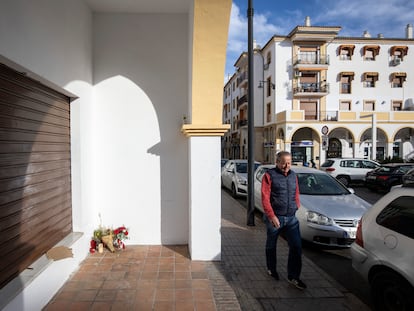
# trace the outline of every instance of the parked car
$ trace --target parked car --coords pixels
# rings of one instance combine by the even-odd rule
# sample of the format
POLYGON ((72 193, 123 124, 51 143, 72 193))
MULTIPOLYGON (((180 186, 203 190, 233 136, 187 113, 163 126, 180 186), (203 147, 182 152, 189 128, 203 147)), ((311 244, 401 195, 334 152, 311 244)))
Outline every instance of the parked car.
MULTIPOLYGON (((247 196, 247 187, 248 161, 241 159, 237 159, 233 160, 228 160, 222 169, 221 176, 221 182, 222 186, 230 190, 231 190, 233 197, 243 196, 247 196)), ((255 170, 260 164, 259 162, 255 162, 255 170)))
POLYGON ((414 169, 410 169, 402 178, 402 185, 405 187, 414 187, 414 169))
MULTIPOLYGON (((296 214, 300 224, 300 228, 302 239, 319 245, 341 247, 349 247, 356 237, 356 230, 358 222, 361 217, 371 206, 370 204, 354 194, 352 189, 347 188, 328 173, 310 168, 304 167, 292 167, 292 170, 297 173, 298 179, 301 205, 296 214)), ((261 184, 263 176, 266 171, 274 167, 274 165, 262 165, 255 171, 255 207, 263 212, 261 196, 261 184)))
POLYGON ((380 166, 377 162, 365 159, 351 158, 329 158, 321 165, 320 169, 328 173, 337 179, 347 187, 349 184, 357 182, 364 182, 365 180, 366 173, 380 166))
POLYGON ((365 186, 371 190, 373 190, 389 192, 392 187, 403 183, 403 177, 409 170, 414 168, 414 163, 387 163, 389 164, 384 164, 377 168, 367 173, 365 179, 365 186))
POLYGON ((227 162, 229 160, 225 158, 222 158, 221 161, 221 167, 222 169, 227 162))
POLYGON ((370 283, 372 298, 377 310, 414 310, 414 187, 401 187, 395 189, 384 196, 363 216, 358 226, 356 241, 351 245, 352 267, 370 283))

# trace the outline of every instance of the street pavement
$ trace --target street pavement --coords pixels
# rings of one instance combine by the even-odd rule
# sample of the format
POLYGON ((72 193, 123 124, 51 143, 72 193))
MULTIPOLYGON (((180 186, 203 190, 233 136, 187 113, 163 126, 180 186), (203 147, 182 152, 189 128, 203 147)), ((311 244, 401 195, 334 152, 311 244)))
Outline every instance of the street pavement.
POLYGON ((230 196, 226 191, 222 191, 222 262, 212 263, 209 270, 211 274, 210 280, 214 281, 214 274, 221 276, 217 279, 220 284, 212 284, 217 310, 281 310, 308 310, 371 310, 354 295, 338 283, 306 257, 303 257, 303 266, 301 279, 307 284, 308 288, 304 291, 295 288, 287 282, 287 267, 288 247, 286 241, 281 238, 278 241, 278 270, 280 277, 279 282, 267 275, 264 252, 266 233, 265 226, 262 220, 256 216, 255 226, 246 226, 246 208, 230 196), (230 288, 235 293, 231 293, 230 288))

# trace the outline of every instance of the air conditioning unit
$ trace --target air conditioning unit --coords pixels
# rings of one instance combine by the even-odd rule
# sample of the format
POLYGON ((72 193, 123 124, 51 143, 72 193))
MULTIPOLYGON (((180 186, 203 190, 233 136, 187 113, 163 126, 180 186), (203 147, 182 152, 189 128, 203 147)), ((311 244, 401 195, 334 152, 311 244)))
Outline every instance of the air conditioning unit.
POLYGON ((399 58, 394 58, 392 62, 393 65, 396 66, 401 64, 401 59, 399 58))

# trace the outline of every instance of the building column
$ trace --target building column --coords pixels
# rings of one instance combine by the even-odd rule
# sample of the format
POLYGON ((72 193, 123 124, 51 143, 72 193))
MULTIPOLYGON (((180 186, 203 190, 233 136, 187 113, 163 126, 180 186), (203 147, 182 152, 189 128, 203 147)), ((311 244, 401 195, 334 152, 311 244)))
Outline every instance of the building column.
POLYGON ((189 107, 187 124, 182 125, 181 132, 189 138, 189 245, 190 256, 194 260, 221 260, 221 168, 220 164, 221 154, 221 138, 230 128, 230 124, 222 124, 223 81, 228 31, 232 0, 194 0, 194 4, 190 17, 191 28, 190 39, 190 78, 189 107))
POLYGON ((392 158, 393 158, 393 152, 394 142, 392 141, 393 142, 388 142, 387 145, 386 149, 385 158, 389 157, 392 158))

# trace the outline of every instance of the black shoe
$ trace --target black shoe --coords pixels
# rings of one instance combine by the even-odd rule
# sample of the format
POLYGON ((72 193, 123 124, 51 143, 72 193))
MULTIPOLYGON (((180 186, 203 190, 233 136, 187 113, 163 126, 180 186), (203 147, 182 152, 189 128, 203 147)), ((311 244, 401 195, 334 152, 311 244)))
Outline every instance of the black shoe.
POLYGON ((267 270, 269 271, 267 271, 270 276, 277 280, 279 280, 279 276, 277 272, 275 271, 267 270))
POLYGON ((302 290, 307 288, 306 284, 302 281, 299 279, 295 279, 291 278, 293 279, 288 279, 288 282, 293 285, 297 288, 302 290))

